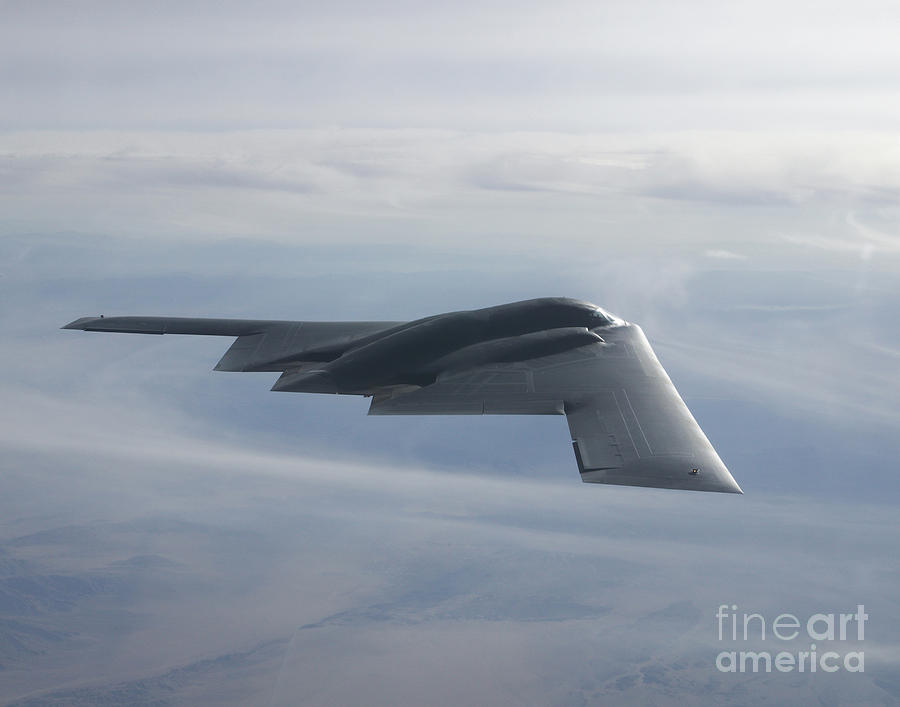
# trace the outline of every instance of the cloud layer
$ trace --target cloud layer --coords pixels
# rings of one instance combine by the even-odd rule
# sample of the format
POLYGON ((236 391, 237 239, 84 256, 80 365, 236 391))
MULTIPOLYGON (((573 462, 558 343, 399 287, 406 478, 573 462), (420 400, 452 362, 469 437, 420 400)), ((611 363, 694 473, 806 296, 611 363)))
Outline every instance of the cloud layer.
MULTIPOLYGON (((750 694, 803 702, 829 693, 885 701, 896 678, 895 565, 885 561, 894 541, 891 508, 778 497, 717 500, 709 495, 581 486, 561 481, 548 482, 312 460, 170 437, 161 453, 136 456, 87 436, 81 453, 69 446, 69 462, 60 469, 57 447, 8 446, 3 469, 15 492, 2 501, 7 524, 0 540, 4 562, 0 587, 6 612, 18 616, 5 630, 33 655, 4 646, 5 696, 88 704, 107 698, 329 704, 362 700, 378 704, 484 698, 560 704, 643 699, 672 704, 686 698, 743 704, 750 694), (868 637, 874 650, 865 675, 845 674, 802 682, 717 674, 713 661, 724 645, 716 640, 714 609, 723 602, 766 613, 849 610, 863 602, 872 618, 868 637), (49 483, 66 503, 48 504, 43 490, 49 483)), ((160 442, 138 430, 127 440, 135 449, 152 450, 160 442)), ((74 423, 74 435, 91 432, 94 420, 74 423)))
POLYGON ((249 12, 237 3, 185 2, 124 9, 108 2, 81 3, 76 10, 64 2, 8 2, 0 53, 2 104, 18 106, 0 119, 3 127, 162 127, 213 128, 348 125, 455 128, 600 130, 777 126, 878 128, 897 124, 898 52, 891 28, 897 21, 897 6, 877 0, 854 4, 819 3, 812 14, 802 3, 761 2, 747 8, 694 1, 677 5, 651 0, 635 3, 566 2, 551 9, 537 3, 463 2, 446 9, 406 2, 302 4, 269 1, 249 12))

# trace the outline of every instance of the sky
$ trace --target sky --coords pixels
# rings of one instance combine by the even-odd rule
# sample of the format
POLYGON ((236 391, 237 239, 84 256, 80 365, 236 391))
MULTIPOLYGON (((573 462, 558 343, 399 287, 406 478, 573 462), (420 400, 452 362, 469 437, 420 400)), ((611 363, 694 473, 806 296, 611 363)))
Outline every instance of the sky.
POLYGON ((900 703, 900 627, 897 622, 900 386, 900 56, 896 3, 713 2, 415 3, 0 2, 0 444, 0 704, 555 704, 900 703), (356 397, 270 394, 275 375, 211 372, 229 342, 218 338, 120 336, 58 331, 69 320, 99 313, 327 320, 399 320, 534 297, 582 297, 642 326, 661 361, 745 493, 737 496, 581 484, 561 417, 372 417, 356 397), (864 640, 818 642, 839 652, 865 651, 865 671, 724 673, 715 666, 720 651, 809 651, 810 640, 719 640, 716 613, 721 604, 766 617, 854 612, 861 603, 869 616, 864 640))

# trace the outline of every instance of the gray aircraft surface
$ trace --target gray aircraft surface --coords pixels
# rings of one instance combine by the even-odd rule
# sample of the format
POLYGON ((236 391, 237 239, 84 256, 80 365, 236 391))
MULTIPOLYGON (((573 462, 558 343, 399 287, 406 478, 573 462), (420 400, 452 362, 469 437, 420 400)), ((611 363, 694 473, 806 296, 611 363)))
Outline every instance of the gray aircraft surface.
POLYGON ((214 369, 221 371, 280 371, 273 391, 363 395, 371 398, 370 415, 437 414, 566 414, 580 475, 584 482, 734 493, 743 493, 686 406, 650 346, 641 328, 587 302, 565 298, 540 298, 469 311, 448 312, 409 322, 324 322, 129 316, 79 318, 63 329, 150 334, 187 334, 237 337, 214 369))

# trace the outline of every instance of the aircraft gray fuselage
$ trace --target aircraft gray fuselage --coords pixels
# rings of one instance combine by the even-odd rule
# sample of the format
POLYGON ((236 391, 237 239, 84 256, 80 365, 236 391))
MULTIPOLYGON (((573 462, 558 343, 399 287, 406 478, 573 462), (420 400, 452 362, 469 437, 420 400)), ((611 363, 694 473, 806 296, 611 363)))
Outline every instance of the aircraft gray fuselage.
POLYGON ((273 390, 296 392, 327 392, 371 394, 380 387, 398 385, 430 385, 442 372, 464 369, 487 363, 521 361, 562 352, 602 340, 598 334, 590 329, 611 324, 614 320, 592 304, 561 298, 545 298, 469 311, 455 312, 424 318, 371 335, 350 343, 341 351, 331 351, 333 358, 312 370, 298 373, 279 382, 273 390))
POLYGON ((151 334, 193 334, 237 337, 215 368, 222 371, 281 371, 273 391, 364 395, 372 397, 369 414, 566 414, 581 478, 587 482, 740 493, 740 489, 673 386, 640 328, 590 303, 568 298, 540 298, 480 309, 440 314, 408 322, 321 322, 164 317, 83 317, 62 328, 79 330, 151 334))

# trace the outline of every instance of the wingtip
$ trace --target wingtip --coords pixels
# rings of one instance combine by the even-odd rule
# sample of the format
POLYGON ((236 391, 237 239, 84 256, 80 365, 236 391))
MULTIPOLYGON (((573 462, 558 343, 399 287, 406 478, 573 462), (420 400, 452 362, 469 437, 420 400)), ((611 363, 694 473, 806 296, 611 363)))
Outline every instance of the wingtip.
POLYGON ((86 330, 88 323, 93 321, 97 319, 97 317, 81 317, 59 328, 65 329, 86 330))
POLYGON ((707 490, 725 493, 743 495, 743 491, 740 486, 728 470, 713 480, 711 478, 711 485, 702 490, 707 490))
POLYGON ((727 479, 729 483, 727 488, 723 489, 727 492, 735 494, 743 495, 744 492, 733 476, 730 471, 726 471, 727 479))
POLYGON ((739 484, 729 475, 729 483, 717 490, 727 493, 742 495, 744 493, 739 484))

